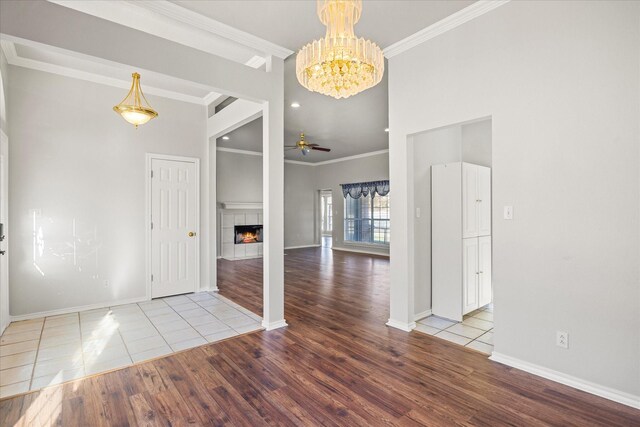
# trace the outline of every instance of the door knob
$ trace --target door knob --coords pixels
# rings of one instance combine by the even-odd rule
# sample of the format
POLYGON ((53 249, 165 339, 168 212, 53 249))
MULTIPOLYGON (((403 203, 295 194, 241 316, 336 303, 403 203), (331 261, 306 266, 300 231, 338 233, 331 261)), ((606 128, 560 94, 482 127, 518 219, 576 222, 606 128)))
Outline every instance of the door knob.
POLYGON ((189 237, 193 237, 197 234, 194 232, 189 232, 188 235, 189 237))

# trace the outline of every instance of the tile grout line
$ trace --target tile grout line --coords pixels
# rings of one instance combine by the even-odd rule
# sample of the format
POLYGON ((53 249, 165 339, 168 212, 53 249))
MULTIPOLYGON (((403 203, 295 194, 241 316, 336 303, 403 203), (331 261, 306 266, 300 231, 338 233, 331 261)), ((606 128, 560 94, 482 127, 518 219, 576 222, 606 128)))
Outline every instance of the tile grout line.
POLYGON ((37 363, 40 350, 40 347, 42 339, 43 332, 47 317, 44 317, 40 333, 40 336, 38 340, 38 346, 37 346, 35 358, 33 364, 31 375, 29 381, 28 391, 31 391, 32 384, 34 379, 35 367, 36 363, 37 363))
MULTIPOLYGON (((157 328, 153 321, 149 318, 145 311, 140 307, 140 303, 136 303, 136 306, 141 310, 143 314, 151 324, 156 331, 165 343, 170 349, 172 354, 174 352, 173 350, 162 334, 157 328)), ((124 344, 128 354, 133 364, 137 362, 135 362, 126 342, 120 331, 119 324, 118 326, 118 331, 124 344)), ((152 350, 153 349, 148 349, 144 351, 152 350)), ((169 306, 166 302, 164 303, 169 306)), ((140 339, 145 339, 144 337, 140 339)))

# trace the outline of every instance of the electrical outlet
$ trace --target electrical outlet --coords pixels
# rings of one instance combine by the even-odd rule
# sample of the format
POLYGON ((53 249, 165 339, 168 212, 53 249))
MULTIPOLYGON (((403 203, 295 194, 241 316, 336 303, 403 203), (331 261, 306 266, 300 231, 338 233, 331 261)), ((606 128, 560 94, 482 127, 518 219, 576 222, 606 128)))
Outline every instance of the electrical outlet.
POLYGON ((568 349, 569 345, 569 336, 568 332, 561 331, 557 331, 556 338, 556 345, 562 348, 567 349, 568 349))
POLYGON ((108 287, 110 286, 110 282, 108 280, 104 280, 103 285, 104 283, 104 287, 108 287))

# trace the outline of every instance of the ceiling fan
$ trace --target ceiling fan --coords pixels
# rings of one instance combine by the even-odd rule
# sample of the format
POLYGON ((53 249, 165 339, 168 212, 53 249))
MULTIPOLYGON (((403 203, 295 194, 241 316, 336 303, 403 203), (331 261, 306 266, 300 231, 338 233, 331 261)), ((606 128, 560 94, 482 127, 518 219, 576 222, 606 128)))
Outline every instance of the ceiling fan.
POLYGON ((292 150, 297 149, 301 150, 302 154, 306 155, 312 150, 327 152, 331 152, 331 149, 318 146, 318 144, 312 144, 308 143, 305 139, 304 133, 300 133, 300 140, 296 142, 296 145, 285 146, 285 150, 292 150))

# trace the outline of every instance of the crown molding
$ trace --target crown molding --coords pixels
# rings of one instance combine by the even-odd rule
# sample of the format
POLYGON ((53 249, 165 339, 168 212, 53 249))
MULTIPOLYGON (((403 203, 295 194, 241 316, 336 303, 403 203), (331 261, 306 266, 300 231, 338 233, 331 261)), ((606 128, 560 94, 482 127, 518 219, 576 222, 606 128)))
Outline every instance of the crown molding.
POLYGON ((383 50, 385 58, 391 58, 455 28, 471 20, 495 9, 509 2, 511 0, 479 0, 471 5, 417 32, 412 35, 389 46, 383 50))
POLYGON ((216 55, 210 48, 221 38, 238 44, 256 52, 284 59, 291 55, 292 51, 246 32, 240 30, 165 0, 114 1, 110 2, 55 0, 47 0, 53 3, 139 30, 152 33, 157 36, 200 50, 204 50, 216 55), (142 19, 151 26, 145 28, 141 26, 134 27, 134 22, 142 19), (201 40, 204 35, 210 43, 196 43, 195 40, 201 40), (191 34, 187 38, 176 36, 179 34, 191 34), (136 20, 132 20, 132 13, 136 14, 136 20))
MULTIPOLYGON (((0 45, 5 54, 8 64, 15 66, 59 75, 127 90, 131 87, 131 82, 94 73, 35 60, 18 56, 14 43, 6 40, 0 40, 0 45)), ((144 88, 144 93, 176 100, 201 105, 207 105, 204 99, 199 97, 145 85, 144 88)))
POLYGON ((216 147, 217 152, 218 151, 231 153, 247 155, 256 156, 262 157, 264 153, 260 152, 246 150, 236 149, 224 147, 216 147))
MULTIPOLYGON (((390 150, 387 149, 366 153, 345 157, 325 161, 310 163, 312 162, 306 162, 294 160, 285 159, 284 161, 285 163, 301 165, 306 166, 319 166, 336 163, 352 160, 374 156, 383 154, 387 154, 390 150)), ((237 154, 249 155, 256 156, 263 156, 262 152, 251 151, 247 150, 236 149, 223 147, 217 147, 216 149, 217 151, 226 152, 237 154)))
POLYGON ((246 32, 240 30, 200 14, 192 11, 165 0, 145 0, 134 2, 137 6, 152 11, 194 27, 196 27, 207 32, 227 39, 264 53, 270 56, 275 56, 284 60, 293 53, 293 51, 246 32))
POLYGON ((380 155, 389 153, 389 149, 384 149, 386 150, 381 150, 355 155, 334 159, 319 162, 311 163, 315 166, 319 166, 336 163, 363 158, 380 155))

